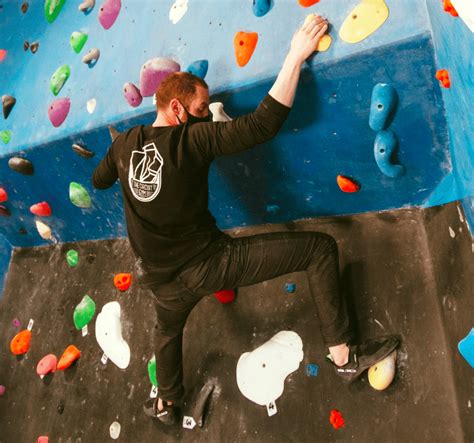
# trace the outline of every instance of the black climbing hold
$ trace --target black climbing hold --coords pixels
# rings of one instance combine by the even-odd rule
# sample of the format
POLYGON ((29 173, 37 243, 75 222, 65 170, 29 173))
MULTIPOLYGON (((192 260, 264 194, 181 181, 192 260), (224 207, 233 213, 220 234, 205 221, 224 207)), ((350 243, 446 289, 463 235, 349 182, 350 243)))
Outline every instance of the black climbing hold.
POLYGON ((29 48, 29 42, 27 41, 25 41, 23 45, 24 51, 27 51, 29 48))
POLYGON ((96 154, 83 146, 75 143, 75 144, 72 145, 72 150, 73 148, 74 152, 81 156, 85 158, 90 158, 94 156, 96 154))
POLYGON ((26 229, 23 227, 19 229, 19 233, 22 235, 26 235, 28 233, 26 229))
POLYGON ((65 407, 63 402, 59 402, 61 403, 57 406, 57 410, 59 414, 62 414, 64 411, 64 407, 65 407))
POLYGON ((7 217, 11 216, 9 209, 4 206, 0 205, 0 216, 4 216, 7 217))
POLYGON ((21 6, 21 10, 24 15, 27 11, 29 6, 28 2, 23 2, 21 6))
POLYGON ((30 49, 33 54, 36 53, 39 47, 39 42, 35 42, 30 45, 30 49))
POLYGON ((11 169, 22 174, 27 175, 33 175, 34 171, 34 167, 32 163, 28 160, 23 158, 17 157, 13 157, 9 159, 8 164, 11 169))
POLYGON ((86 261, 90 264, 91 264, 95 261, 96 255, 92 253, 91 253, 86 256, 86 261))
POLYGON ((12 96, 7 95, 3 95, 2 98, 3 114, 5 119, 7 119, 16 102, 16 99, 12 96))
POLYGON ((203 427, 207 401, 213 392, 215 385, 211 382, 207 382, 202 388, 197 398, 193 412, 192 416, 196 421, 199 427, 203 427))
POLYGON ((111 137, 112 142, 122 133, 120 132, 112 126, 108 126, 110 135, 111 137))

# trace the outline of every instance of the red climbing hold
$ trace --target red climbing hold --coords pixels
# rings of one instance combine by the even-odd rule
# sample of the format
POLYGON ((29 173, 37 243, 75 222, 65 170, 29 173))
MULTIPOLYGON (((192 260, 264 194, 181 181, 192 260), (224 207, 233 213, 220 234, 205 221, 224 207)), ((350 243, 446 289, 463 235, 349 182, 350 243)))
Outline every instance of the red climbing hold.
POLYGON ((73 345, 69 345, 64 352, 61 357, 57 365, 57 369, 60 370, 64 370, 71 366, 76 360, 80 358, 81 353, 79 349, 73 345))
POLYGON ((457 11, 456 10, 453 5, 452 6, 451 0, 444 0, 444 11, 445 11, 451 14, 452 16, 457 17, 458 15, 457 11))
POLYGON ((360 187, 358 183, 351 179, 347 177, 341 175, 337 175, 337 182, 339 186, 340 189, 344 192, 349 193, 353 193, 359 191, 360 187))
POLYGON ((450 88, 451 85, 450 78, 448 70, 444 69, 443 69, 436 71, 436 77, 440 82, 444 88, 450 88))
POLYGON ((235 297, 235 291, 233 290, 222 290, 214 293, 215 296, 221 303, 226 304, 231 302, 234 301, 235 297))
POLYGON ((246 33, 248 32, 236 32, 234 39, 234 47, 237 64, 241 67, 245 66, 249 61, 256 47, 258 39, 258 34, 254 32, 246 33))
POLYGON ((37 366, 36 371, 39 376, 44 376, 51 372, 53 373, 56 371, 57 361, 57 357, 53 354, 48 354, 39 361, 37 366))
POLYGON ((309 7, 319 2, 321 0, 298 0, 300 5, 303 7, 309 7))
POLYGON ((6 56, 7 52, 6 50, 2 49, 0 49, 0 62, 4 60, 6 56))
POLYGON ((115 287, 121 291, 126 291, 130 286, 132 282, 132 275, 129 273, 121 273, 114 276, 114 283, 115 287))
POLYGON ((47 436, 39 436, 37 440, 37 443, 49 443, 49 437, 47 436))
POLYGON ((8 196, 7 193, 4 188, 0 188, 0 203, 2 203, 8 200, 8 196))
POLYGON ((338 429, 344 426, 344 419, 339 411, 335 409, 332 409, 330 415, 329 420, 332 425, 333 425, 334 429, 338 429))
POLYGON ((42 202, 31 206, 30 208, 30 212, 34 214, 34 215, 47 217, 51 216, 52 211, 48 203, 46 202, 42 202))
POLYGON ((31 331, 26 329, 21 331, 17 334, 15 336, 12 340, 10 344, 10 348, 11 352, 15 355, 21 355, 27 353, 29 349, 30 345, 31 335, 32 335, 31 331))

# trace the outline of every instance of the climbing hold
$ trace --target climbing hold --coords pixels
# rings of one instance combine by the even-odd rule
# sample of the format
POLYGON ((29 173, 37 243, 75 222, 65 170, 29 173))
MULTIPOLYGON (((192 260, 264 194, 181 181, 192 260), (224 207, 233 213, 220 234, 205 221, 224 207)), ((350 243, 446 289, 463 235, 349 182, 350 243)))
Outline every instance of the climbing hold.
POLYGON ((5 189, 4 188, 0 188, 0 203, 6 202, 8 199, 8 195, 5 189))
POLYGON ((133 107, 137 107, 142 103, 142 99, 143 99, 139 89, 133 83, 129 82, 128 82, 124 84, 123 89, 124 94, 125 98, 129 105, 133 107))
POLYGON ((337 182, 339 187, 343 192, 350 193, 358 192, 360 190, 360 186, 357 182, 350 178, 338 174, 337 178, 337 182))
POLYGON ((151 383, 153 386, 158 387, 158 384, 156 376, 156 359, 154 355, 148 362, 147 367, 148 371, 148 375, 151 383))
POLYGON ((69 188, 69 195, 71 203, 80 208, 84 208, 85 209, 90 208, 92 204, 91 199, 86 189, 80 184, 75 182, 71 182, 69 188))
POLYGON ((54 127, 59 127, 63 123, 67 116, 69 112, 71 103, 69 98, 66 97, 64 98, 57 99, 50 104, 48 108, 48 116, 51 122, 54 127))
POLYGON ((69 267, 74 267, 78 265, 79 258, 79 255, 77 251, 73 249, 72 249, 68 251, 66 255, 66 261, 69 267))
POLYGON ((113 439, 118 439, 121 431, 121 425, 116 421, 114 421, 110 426, 109 430, 110 434, 110 437, 113 439))
POLYGON ((48 240, 52 239, 52 232, 49 226, 42 222, 36 219, 35 223, 39 234, 43 239, 48 240))
POLYGON ((3 114, 5 119, 7 119, 17 100, 13 97, 8 95, 3 95, 2 98, 3 114))
POLYGON ((235 297, 235 291, 233 290, 222 290, 214 293, 215 296, 221 303, 226 304, 231 302, 234 301, 235 297))
POLYGON ((57 369, 60 370, 64 370, 71 366, 76 360, 80 358, 81 353, 79 349, 73 345, 69 345, 64 352, 61 357, 57 365, 57 369))
POLYGON ((449 71, 445 69, 441 69, 436 72, 436 77, 440 82, 444 88, 450 88, 451 84, 450 80, 449 71))
POLYGON ((309 7, 319 2, 321 0, 298 0, 299 4, 304 7, 309 7))
POLYGON ((9 217, 11 216, 9 209, 4 206, 0 205, 0 216, 4 216, 9 217))
POLYGON ((172 6, 171 7, 169 13, 169 17, 170 21, 174 24, 177 24, 182 18, 186 13, 188 9, 188 0, 176 0, 172 6))
POLYGON ((83 32, 75 31, 71 34, 70 41, 70 45, 74 52, 79 53, 83 48, 88 39, 88 35, 83 32))
POLYGON ((0 385, 0 396, 3 396, 4 395, 6 391, 6 387, 4 385, 0 385))
POLYGON ((398 145, 398 139, 395 133, 390 130, 384 130, 377 133, 374 145, 374 154, 377 165, 382 173, 389 177, 394 178, 402 176, 405 172, 405 169, 402 165, 391 163, 395 156, 398 145))
POLYGON ((35 42, 30 45, 30 51, 34 54, 36 53, 39 48, 39 42, 35 42))
POLYGON ((55 96, 60 92, 65 83, 68 79, 71 71, 69 65, 64 65, 59 67, 52 76, 50 82, 50 86, 51 90, 55 96))
POLYGON ((83 56, 82 61, 84 63, 88 64, 90 68, 94 67, 100 57, 100 50, 97 48, 93 48, 89 50, 87 54, 83 56))
POLYGON ((114 24, 120 12, 121 6, 121 0, 105 0, 105 2, 101 5, 98 16, 99 21, 103 28, 107 30, 114 24))
POLYGON ((95 98, 91 98, 93 99, 88 100, 86 106, 87 110, 91 115, 94 111, 97 103, 95 98))
POLYGON ((52 23, 58 16, 62 9, 64 5, 66 0, 45 0, 44 9, 45 16, 48 22, 48 23, 52 23))
POLYGON ((444 11, 449 13, 453 16, 458 18, 458 14, 456 10, 453 5, 452 6, 451 0, 444 0, 443 5, 443 7, 444 11))
MULTIPOLYGON (((271 7, 271 0, 253 0, 253 12, 255 16, 260 17, 266 15, 269 11, 271 7)), ((319 0, 314 0, 317 1, 319 0)))
POLYGON ((20 326, 20 320, 18 318, 14 318, 16 319, 13 319, 12 323, 15 328, 21 327, 20 326))
POLYGON ((10 343, 10 351, 15 355, 20 355, 24 354, 28 352, 30 346, 31 336, 32 334, 30 330, 26 329, 16 334, 10 343))
POLYGON ((318 365, 314 364, 308 364, 306 367, 306 373, 309 377, 310 376, 314 377, 318 375, 319 367, 318 365))
POLYGON ((95 5, 95 0, 85 0, 78 6, 78 10, 86 14, 90 13, 94 7, 95 5))
POLYGON ((280 207, 278 205, 274 204, 269 204, 271 205, 267 205, 266 210, 267 212, 272 214, 276 214, 280 211, 280 207))
POLYGON ((230 121, 233 119, 224 111, 224 107, 223 103, 219 102, 214 102, 209 105, 209 109, 212 114, 213 120, 215 122, 225 122, 230 121))
POLYGON ((285 282, 285 289, 287 293, 294 293, 296 290, 296 284, 291 282, 287 282, 286 284, 285 282))
POLYGON ((130 360, 130 349, 126 341, 122 338, 120 318, 121 316, 121 310, 118 302, 109 302, 103 306, 102 310, 98 315, 96 320, 95 329, 96 338, 99 345, 109 359, 120 368, 124 369, 128 367, 130 360))
POLYGON ((27 11, 29 6, 28 2, 23 2, 21 6, 21 10, 24 15, 27 11))
POLYGON ((373 33, 385 22, 389 15, 389 10, 384 0, 362 0, 350 13, 341 26, 339 34, 342 40, 348 43, 357 43, 368 37, 373 33))
POLYGON ((31 206, 30 208, 30 212, 38 216, 48 217, 51 216, 52 211, 48 203, 46 202, 42 202, 31 206))
POLYGON ((397 351, 395 350, 382 360, 377 363, 368 369, 368 380, 370 384, 374 389, 379 390, 383 390, 387 388, 392 382, 395 376, 396 362, 397 351))
POLYGON ((234 41, 234 48, 237 64, 241 67, 245 66, 250 60, 256 47, 258 39, 258 34, 255 32, 251 32, 249 33, 240 31, 235 34, 234 41))
POLYGON ((28 160, 23 158, 17 157, 13 157, 9 159, 8 164, 10 168, 16 172, 26 175, 33 175, 34 171, 34 168, 32 163, 28 160))
POLYGON ((474 329, 473 327, 466 337, 461 340, 458 344, 458 349, 460 353, 464 358, 470 366, 474 368, 474 329))
POLYGON ((25 50, 26 52, 29 48, 29 42, 27 41, 25 41, 23 45, 24 52, 25 50))
POLYGON ((120 132, 112 126, 108 126, 109 132, 111 139, 112 143, 113 143, 115 139, 119 136, 120 136, 121 132, 120 132))
POLYGON ((49 441, 49 440, 48 436, 40 436, 39 438, 38 436, 37 443, 48 443, 49 441))
POLYGON ((36 368, 36 373, 42 378, 49 373, 53 373, 56 371, 57 363, 57 357, 53 354, 48 354, 39 361, 36 368))
POLYGON ((198 60, 190 64, 186 70, 186 72, 190 73, 202 79, 204 79, 207 73, 209 64, 208 60, 198 60))
POLYGON ((121 291, 126 291, 130 286, 132 282, 132 275, 129 273, 120 273, 114 276, 114 283, 115 287, 121 291))
POLYGON ((96 309, 96 305, 93 299, 86 294, 82 299, 80 303, 75 307, 73 315, 73 321, 75 326, 77 330, 83 329, 92 319, 95 314, 96 309))
MULTIPOLYGON (((209 399, 211 395, 215 388, 214 380, 208 380, 203 386, 197 396, 191 417, 199 427, 203 427, 205 414, 209 409, 209 407, 206 407, 209 399)), ((184 425, 184 419, 183 422, 184 425)))
POLYGON ((57 407, 57 412, 60 414, 62 414, 64 411, 65 406, 63 401, 61 400, 57 407))
POLYGON ((180 70, 180 65, 171 59, 161 58, 154 58, 145 62, 140 71, 140 79, 139 83, 142 96, 147 97, 153 95, 162 81, 171 74, 180 70))
POLYGON ((96 255, 92 253, 88 253, 86 257, 86 261, 90 264, 91 264, 95 261, 96 255))
POLYGON ((4 144, 8 144, 10 142, 11 138, 11 131, 7 130, 2 130, 4 131, 0 131, 0 138, 4 144))
MULTIPOLYGON (((328 50, 331 45, 332 41, 332 37, 330 35, 326 34, 320 38, 315 50, 319 52, 324 52, 328 50)), ((308 22, 314 19, 317 15, 313 13, 310 13, 306 18, 304 22, 304 25, 308 22)))
POLYGON ((335 409, 333 409, 332 411, 331 409, 329 420, 333 427, 336 429, 342 428, 344 425, 344 419, 339 411, 335 409))
POLYGON ((7 54, 7 51, 3 49, 0 49, 0 62, 4 60, 7 54))
POLYGON ((372 93, 369 120, 369 126, 375 131, 380 131, 388 127, 398 101, 398 97, 395 89, 390 84, 379 83, 374 86, 372 93))
POLYGON ((72 145, 72 147, 73 151, 79 155, 85 158, 90 158, 94 156, 96 154, 83 146, 79 144, 76 143, 72 145))

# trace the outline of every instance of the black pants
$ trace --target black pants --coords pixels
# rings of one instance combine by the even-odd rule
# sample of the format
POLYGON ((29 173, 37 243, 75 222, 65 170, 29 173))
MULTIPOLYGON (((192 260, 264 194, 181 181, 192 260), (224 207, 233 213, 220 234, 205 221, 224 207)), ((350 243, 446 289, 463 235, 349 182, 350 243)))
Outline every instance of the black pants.
POLYGON ((340 282, 337 244, 331 236, 317 232, 281 232, 224 240, 222 249, 210 257, 199 263, 181 270, 173 282, 157 286, 152 289, 154 296, 158 322, 156 333, 155 354, 160 397, 165 400, 179 401, 184 393, 182 359, 182 345, 183 331, 187 317, 202 297, 223 289, 230 289, 254 284, 296 271, 307 271, 310 288, 320 322, 323 340, 328 347, 348 342, 352 338, 346 306, 340 292, 340 282))

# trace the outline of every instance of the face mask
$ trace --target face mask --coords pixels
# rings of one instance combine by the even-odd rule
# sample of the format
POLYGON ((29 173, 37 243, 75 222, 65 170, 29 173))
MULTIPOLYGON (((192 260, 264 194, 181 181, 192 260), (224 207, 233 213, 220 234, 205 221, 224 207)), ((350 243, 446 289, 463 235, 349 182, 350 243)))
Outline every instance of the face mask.
MULTIPOLYGON (((208 116, 204 117, 198 117, 193 115, 182 105, 187 115, 187 123, 190 124, 205 122, 212 122, 212 114, 209 109, 208 114, 208 116)), ((177 115, 178 120, 181 124, 183 123, 177 115)))

